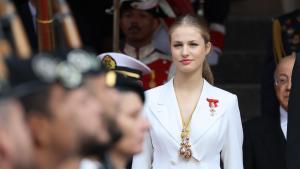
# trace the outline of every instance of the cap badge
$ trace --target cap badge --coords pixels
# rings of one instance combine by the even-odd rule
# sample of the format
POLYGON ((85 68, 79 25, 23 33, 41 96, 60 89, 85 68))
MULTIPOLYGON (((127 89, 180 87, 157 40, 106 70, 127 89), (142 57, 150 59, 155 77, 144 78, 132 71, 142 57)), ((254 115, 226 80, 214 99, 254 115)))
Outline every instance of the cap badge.
POLYGON ((107 86, 111 87, 115 86, 117 77, 116 73, 112 71, 109 71, 106 75, 106 82, 107 86))
POLYGON ((115 60, 114 60, 112 56, 108 55, 107 55, 105 56, 104 56, 101 62, 106 68, 111 70, 116 69, 117 64, 115 60))

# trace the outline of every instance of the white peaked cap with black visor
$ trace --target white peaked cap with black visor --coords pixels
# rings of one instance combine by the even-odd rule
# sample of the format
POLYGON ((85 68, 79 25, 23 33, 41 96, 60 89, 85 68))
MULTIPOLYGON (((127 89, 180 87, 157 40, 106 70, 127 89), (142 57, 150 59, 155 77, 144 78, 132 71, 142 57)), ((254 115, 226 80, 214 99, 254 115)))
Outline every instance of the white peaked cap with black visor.
POLYGON ((140 61, 134 58, 127 55, 121 53, 110 52, 106 53, 103 53, 97 56, 103 66, 110 70, 114 70, 119 73, 123 74, 125 76, 130 77, 136 79, 141 79, 142 77, 143 76, 151 73, 151 69, 146 65, 140 61))

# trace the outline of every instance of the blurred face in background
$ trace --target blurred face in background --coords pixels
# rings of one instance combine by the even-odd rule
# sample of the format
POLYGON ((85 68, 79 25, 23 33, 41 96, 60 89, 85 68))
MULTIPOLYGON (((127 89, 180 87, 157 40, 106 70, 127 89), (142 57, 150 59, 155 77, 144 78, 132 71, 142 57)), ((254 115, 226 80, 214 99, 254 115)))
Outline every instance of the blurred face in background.
POLYGON ((52 84, 44 91, 39 92, 27 97, 30 102, 23 102, 28 108, 28 121, 32 131, 35 141, 37 157, 39 164, 38 168, 49 167, 56 167, 69 158, 82 155, 81 153, 86 145, 97 143, 104 141, 109 140, 109 137, 106 126, 102 123, 103 119, 103 112, 95 97, 85 87, 81 87, 74 89, 66 89, 59 83, 52 84), (44 99, 40 104, 36 104, 40 99, 44 99), (30 104, 31 104, 36 105, 30 108, 30 104), (48 97, 43 98, 44 94, 48 97), (45 109, 38 107, 46 107, 45 109))
POLYGON ((80 114, 81 107, 86 94, 84 90, 80 89, 73 90, 69 92, 60 85, 56 84, 52 86, 49 101, 49 108, 53 116, 49 117, 48 125, 50 125, 45 128, 48 129, 49 143, 47 143, 52 149, 61 154, 74 154, 78 151, 80 142, 79 137, 78 131, 77 122, 78 117, 80 114))
POLYGON ((13 99, 8 99, 10 100, 0 101, 0 119, 0 135, 0 168, 24 169, 32 169, 34 165, 33 148, 33 143, 28 126, 27 126, 25 121, 23 109, 18 101, 13 99))
POLYGON ((157 28, 159 24, 159 23, 158 19, 153 16, 153 15, 146 11, 132 8, 131 9, 127 9, 122 12, 120 20, 120 25, 121 29, 125 36, 126 40, 126 42, 132 45, 136 43, 147 43, 151 42, 153 33, 154 33, 157 28))
POLYGON ((68 106, 66 111, 73 112, 75 117, 74 122, 75 127, 78 133, 81 147, 91 143, 100 142, 100 143, 109 141, 109 137, 106 124, 104 124, 103 115, 104 113, 102 108, 93 94, 92 94, 85 88, 82 87, 76 91, 72 92, 66 97, 70 99, 70 106, 68 106))
POLYGON ((145 133, 149 128, 149 124, 147 120, 142 116, 141 112, 143 108, 143 104, 142 101, 139 96, 134 92, 128 91, 125 91, 121 92, 121 97, 120 112, 117 118, 118 124, 122 131, 122 137, 116 144, 113 148, 112 151, 125 155, 129 157, 133 155, 141 152, 143 147, 145 133))
POLYGON ((62 150, 64 146, 77 151, 80 151, 82 144, 87 144, 90 142, 100 142, 109 140, 109 137, 106 126, 103 122, 103 111, 96 99, 86 88, 82 87, 71 91, 67 91, 62 88, 57 89, 56 95, 56 99, 53 98, 51 107, 57 118, 52 122, 55 123, 55 127, 53 129, 58 142, 63 143, 59 146, 62 150), (68 130, 69 132, 65 131, 68 130))
POLYGON ((291 87, 291 80, 292 72, 295 61, 295 56, 293 53, 292 55, 285 57, 281 60, 280 61, 277 66, 275 71, 274 76, 275 81, 274 86, 278 102, 287 112, 288 108, 288 104, 291 87))
MULTIPOLYGON (((107 81, 108 81, 107 76, 109 75, 101 75, 97 76, 92 76, 86 79, 85 87, 90 91, 88 92, 92 93, 97 100, 97 104, 100 105, 103 113, 103 116, 101 120, 108 128, 109 132, 109 138, 101 141, 102 144, 107 144, 118 135, 120 134, 118 129, 115 124, 116 122, 115 118, 116 118, 119 111, 120 97, 120 93, 115 89, 109 86, 107 81)), ((103 130, 102 132, 98 134, 104 133, 104 131, 103 130)), ((99 129, 102 130, 104 129, 99 129)))

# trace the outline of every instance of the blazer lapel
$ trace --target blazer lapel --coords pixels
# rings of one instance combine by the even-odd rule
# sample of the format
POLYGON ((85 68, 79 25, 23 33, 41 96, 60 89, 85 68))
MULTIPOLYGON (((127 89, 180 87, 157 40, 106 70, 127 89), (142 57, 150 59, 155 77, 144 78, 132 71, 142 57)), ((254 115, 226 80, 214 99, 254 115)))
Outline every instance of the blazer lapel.
POLYGON ((156 118, 160 123, 162 127, 166 130, 168 134, 172 139, 178 148, 180 144, 181 140, 180 136, 182 128, 182 127, 179 110, 174 90, 173 85, 173 79, 167 83, 163 86, 164 88, 161 93, 160 93, 157 101, 152 103, 150 107, 151 111, 156 118))
POLYGON ((210 128, 224 113, 224 108, 222 100, 220 100, 216 94, 216 92, 211 92, 214 90, 212 86, 206 81, 204 79, 204 84, 200 98, 197 106, 192 118, 191 127, 191 141, 192 145, 197 143, 201 138, 210 128), (219 101, 214 109, 215 112, 211 112, 211 109, 207 100, 208 99, 215 99, 219 101))
MULTIPOLYGON (((161 87, 165 87, 158 92, 161 92, 157 100, 151 103, 150 107, 151 111, 155 118, 159 121, 161 125, 166 131, 177 148, 179 149, 181 141, 181 134, 182 126, 180 114, 173 85, 173 79, 161 87)), ((219 99, 215 92, 210 92, 214 90, 210 84, 204 80, 204 84, 201 95, 191 121, 191 128, 190 139, 192 146, 193 157, 200 162, 202 153, 198 154, 195 148, 196 144, 200 141, 202 136, 213 126, 224 113, 224 108, 222 100, 219 100, 218 106, 215 109, 214 107, 215 111, 212 116, 207 98, 214 99, 219 99)), ((174 156, 173 161, 177 161, 178 155, 174 156)))

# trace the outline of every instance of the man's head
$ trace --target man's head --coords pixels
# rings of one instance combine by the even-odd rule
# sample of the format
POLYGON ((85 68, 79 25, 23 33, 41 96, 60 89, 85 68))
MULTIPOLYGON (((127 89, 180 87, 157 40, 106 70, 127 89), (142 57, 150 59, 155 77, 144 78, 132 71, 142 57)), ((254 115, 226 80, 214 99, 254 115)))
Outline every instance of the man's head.
POLYGON ((66 157, 78 154, 81 150, 81 146, 92 139, 92 143, 94 140, 107 140, 107 132, 99 132, 100 129, 104 130, 107 128, 101 123, 102 115, 102 111, 93 95, 91 95, 89 91, 82 87, 71 90, 66 89, 58 83, 54 83, 46 89, 37 93, 22 97, 22 103, 26 109, 28 121, 31 128, 36 145, 36 150, 47 150, 58 156, 66 157))
POLYGON ((147 1, 143 2, 139 2, 132 0, 130 1, 126 1, 121 4, 121 8, 120 10, 121 14, 120 19, 120 25, 121 29, 124 34, 126 42, 135 47, 138 48, 143 46, 146 45, 152 41, 152 36, 155 31, 159 25, 159 20, 155 12, 157 7, 152 5, 148 7, 141 9, 142 8, 138 5, 134 5, 136 4, 147 3, 147 1))
POLYGON ((287 111, 288 109, 288 103, 291 86, 291 80, 292 72, 295 61, 295 53, 292 53, 294 54, 285 57, 280 60, 276 68, 274 75, 274 85, 277 98, 278 101, 281 106, 287 111))
POLYGON ((10 98, 0 100, 0 168, 7 169, 32 169, 34 165, 33 148, 33 142, 30 135, 29 129, 25 122, 24 113, 23 109, 20 104, 16 99, 10 98))
POLYGON ((145 99, 144 94, 143 88, 136 82, 128 79, 123 79, 117 87, 121 93, 120 111, 117 117, 117 123, 120 128, 122 132, 122 137, 116 144, 112 149, 113 152, 124 155, 128 158, 135 154, 140 153, 142 150, 144 139, 145 134, 149 127, 149 123, 141 113, 145 99))
POLYGON ((116 81, 116 76, 117 76, 115 72, 110 71, 110 72, 104 74, 92 75, 87 76, 85 79, 84 87, 91 93, 95 96, 98 105, 102 107, 103 114, 102 118, 98 120, 107 127, 108 127, 108 131, 102 127, 99 130, 99 135, 103 135, 105 139, 98 140, 96 143, 95 141, 93 146, 92 144, 86 146, 83 153, 87 155, 93 155, 97 154, 98 155, 104 153, 108 149, 112 142, 116 141, 120 136, 121 134, 119 130, 115 125, 115 119, 119 111, 120 95, 118 91, 114 88, 116 81))
MULTIPOLYGON (((73 137, 75 140, 77 153, 81 153, 86 145, 95 143, 96 142, 106 142, 109 138, 107 130, 107 126, 103 123, 103 108, 97 101, 95 97, 90 91, 83 87, 81 87, 71 91, 64 91, 60 87, 60 97, 58 94, 57 99, 53 98, 51 106, 53 107, 53 113, 62 114, 66 114, 65 118, 62 119, 61 123, 58 123, 57 128, 54 128, 54 131, 62 129, 64 125, 66 124, 65 120, 69 120, 69 126, 65 127, 69 127, 70 131, 74 131, 74 135, 71 134, 69 138, 73 137)), ((63 136, 61 140, 65 140, 67 145, 70 140, 66 138, 64 139, 66 135, 63 129, 62 132, 58 132, 58 136, 63 136)))
MULTIPOLYGON (((15 81, 27 84, 36 84, 31 81, 41 81, 46 84, 41 88, 20 97, 21 102, 24 106, 29 124, 35 144, 35 150, 38 155, 37 159, 43 159, 45 164, 47 159, 52 165, 57 165, 65 159, 75 155, 78 155, 82 145, 92 139, 106 140, 107 134, 99 134, 100 129, 106 130, 101 122, 102 110, 93 94, 81 85, 83 81, 83 72, 88 71, 89 67, 93 66, 89 60, 82 60, 83 57, 76 55, 67 55, 67 58, 60 59, 44 55, 34 57, 25 69, 22 63, 20 63, 21 70, 15 72, 21 73, 17 77, 22 77, 24 70, 29 69, 30 74, 34 74, 37 78, 31 79, 28 83, 18 79, 15 81)), ((32 85, 27 88, 36 88, 32 85)))

